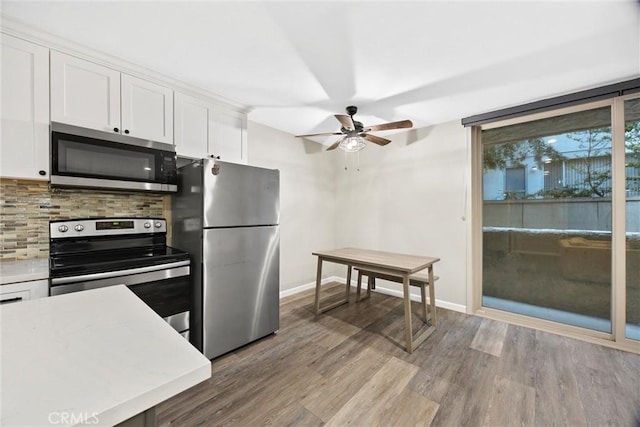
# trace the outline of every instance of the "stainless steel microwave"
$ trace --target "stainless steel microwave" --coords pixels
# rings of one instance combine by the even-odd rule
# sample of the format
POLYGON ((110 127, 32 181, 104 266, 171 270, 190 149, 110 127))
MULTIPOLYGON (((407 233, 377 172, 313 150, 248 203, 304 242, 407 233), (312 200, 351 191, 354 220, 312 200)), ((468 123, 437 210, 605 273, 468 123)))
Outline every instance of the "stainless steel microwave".
POLYGON ((50 177, 51 185, 55 187, 81 187, 158 192, 177 192, 177 182, 176 152, 173 145, 59 123, 51 122, 51 172, 50 177))

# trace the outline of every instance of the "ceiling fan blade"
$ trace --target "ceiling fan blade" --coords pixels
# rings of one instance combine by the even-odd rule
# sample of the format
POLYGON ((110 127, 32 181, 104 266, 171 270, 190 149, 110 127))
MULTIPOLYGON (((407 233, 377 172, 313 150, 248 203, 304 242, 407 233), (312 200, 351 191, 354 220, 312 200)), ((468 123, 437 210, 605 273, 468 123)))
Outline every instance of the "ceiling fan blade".
POLYGON ((373 135, 366 134, 364 135, 360 134, 364 139, 368 141, 376 144, 382 146, 386 145, 391 142, 391 140, 383 138, 373 135))
POLYGON ((326 151, 328 151, 336 149, 339 145, 342 140, 341 138, 340 140, 339 140, 326 149, 326 151))
POLYGON ((404 128, 411 128, 414 124, 409 120, 404 120, 402 121, 392 122, 383 124, 375 125, 369 127, 364 130, 366 131, 378 131, 395 129, 404 128))
POLYGON ((341 132, 331 132, 327 133, 322 133, 310 134, 300 135, 296 135, 296 137, 307 137, 320 136, 339 135, 343 135, 343 133, 341 132))
POLYGON ((347 115, 335 115, 336 119, 341 123, 342 127, 348 130, 352 130, 356 128, 351 117, 347 115))

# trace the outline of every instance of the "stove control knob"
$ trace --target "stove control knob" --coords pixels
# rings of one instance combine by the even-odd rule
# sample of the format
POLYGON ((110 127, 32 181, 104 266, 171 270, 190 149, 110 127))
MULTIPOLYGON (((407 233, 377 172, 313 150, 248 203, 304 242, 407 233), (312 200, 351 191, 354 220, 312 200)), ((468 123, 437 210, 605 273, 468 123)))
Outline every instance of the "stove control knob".
POLYGON ((162 227, 162 223, 158 221, 159 222, 155 222, 155 228, 160 228, 162 227))
POLYGON ((84 226, 82 224, 78 224, 73 228, 78 232, 80 232, 84 230, 84 226))
POLYGON ((151 223, 149 222, 145 222, 144 224, 144 228, 148 229, 151 228, 151 223))
POLYGON ((68 227, 65 225, 61 225, 58 227, 58 231, 63 233, 67 231, 68 231, 68 227))

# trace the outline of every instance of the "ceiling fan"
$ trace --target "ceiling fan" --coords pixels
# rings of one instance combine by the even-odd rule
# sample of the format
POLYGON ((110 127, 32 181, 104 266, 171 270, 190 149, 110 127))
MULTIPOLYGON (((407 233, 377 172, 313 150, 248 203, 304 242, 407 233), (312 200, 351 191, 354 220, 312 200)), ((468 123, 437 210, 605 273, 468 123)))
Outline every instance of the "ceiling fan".
POLYGON ((342 126, 339 132, 332 132, 301 135, 297 135, 297 137, 307 137, 333 135, 343 135, 345 136, 330 146, 327 151, 339 148, 346 152, 358 152, 366 146, 365 141, 371 142, 381 146, 386 145, 392 141, 381 137, 369 134, 369 132, 376 131, 380 131, 404 128, 410 128, 414 125, 410 120, 406 120, 375 125, 366 127, 360 122, 353 119, 353 117, 357 112, 358 108, 355 106, 349 106, 345 108, 348 115, 340 115, 336 114, 335 116, 342 126))

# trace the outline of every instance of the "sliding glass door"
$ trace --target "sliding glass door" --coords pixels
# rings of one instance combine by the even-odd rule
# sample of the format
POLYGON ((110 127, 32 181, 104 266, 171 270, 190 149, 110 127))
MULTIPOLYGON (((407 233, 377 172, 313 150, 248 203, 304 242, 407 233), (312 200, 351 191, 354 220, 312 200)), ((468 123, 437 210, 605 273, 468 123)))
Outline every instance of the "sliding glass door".
POLYGON ((475 258, 480 270, 476 273, 474 307, 498 316, 502 313, 551 329, 605 340, 633 342, 640 339, 640 95, 556 110, 487 124, 474 128, 475 158, 475 176, 482 181, 474 189, 474 210, 482 218, 476 220, 475 258))
POLYGON ((483 263, 482 302, 484 306, 610 333, 611 323, 611 107, 605 107, 566 114, 482 131, 483 203, 483 263), (514 180, 513 169, 523 172, 514 180))

